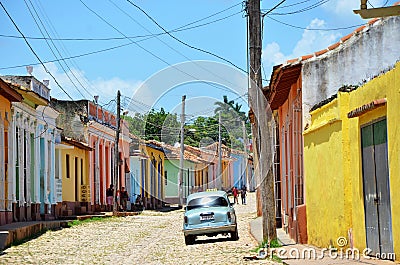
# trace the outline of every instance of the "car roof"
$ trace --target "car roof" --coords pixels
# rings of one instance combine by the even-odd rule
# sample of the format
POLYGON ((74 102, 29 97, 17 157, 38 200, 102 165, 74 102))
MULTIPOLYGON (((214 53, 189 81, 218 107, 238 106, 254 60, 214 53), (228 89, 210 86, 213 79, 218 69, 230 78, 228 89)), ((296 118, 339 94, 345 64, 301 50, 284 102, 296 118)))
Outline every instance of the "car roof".
POLYGON ((191 194, 187 197, 187 201, 189 201, 193 199, 205 197, 214 196, 219 196, 223 197, 227 196, 226 192, 224 191, 206 191, 202 192, 199 192, 191 194))

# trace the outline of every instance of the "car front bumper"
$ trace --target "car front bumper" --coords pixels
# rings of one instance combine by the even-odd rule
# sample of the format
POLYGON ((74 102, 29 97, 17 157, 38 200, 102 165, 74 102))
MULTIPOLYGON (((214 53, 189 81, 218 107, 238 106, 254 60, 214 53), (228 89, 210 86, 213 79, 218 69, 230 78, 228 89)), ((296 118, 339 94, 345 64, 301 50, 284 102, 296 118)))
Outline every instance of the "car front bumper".
POLYGON ((224 233, 233 232, 237 229, 237 225, 235 224, 231 224, 227 225, 209 226, 205 226, 190 228, 185 228, 184 227, 183 232, 185 236, 190 235, 197 235, 216 234, 224 233))

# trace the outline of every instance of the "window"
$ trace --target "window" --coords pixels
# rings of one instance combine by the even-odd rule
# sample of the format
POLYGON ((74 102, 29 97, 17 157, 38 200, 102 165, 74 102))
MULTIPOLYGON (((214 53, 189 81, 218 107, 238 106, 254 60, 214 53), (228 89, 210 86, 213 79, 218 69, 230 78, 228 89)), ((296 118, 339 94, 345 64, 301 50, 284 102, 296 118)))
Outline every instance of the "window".
POLYGON ((66 156, 66 178, 70 178, 70 157, 68 153, 66 156))

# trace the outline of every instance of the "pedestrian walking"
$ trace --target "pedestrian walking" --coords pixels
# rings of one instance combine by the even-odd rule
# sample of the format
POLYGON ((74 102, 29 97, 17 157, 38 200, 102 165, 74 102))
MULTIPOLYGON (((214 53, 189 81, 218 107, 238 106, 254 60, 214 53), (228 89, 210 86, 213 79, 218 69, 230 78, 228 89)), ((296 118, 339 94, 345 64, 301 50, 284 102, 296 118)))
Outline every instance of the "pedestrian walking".
POLYGON ((237 203, 238 205, 238 189, 235 187, 233 187, 233 193, 234 199, 234 203, 237 203))
POLYGON ((112 211, 113 204, 113 200, 114 190, 113 184, 110 184, 109 188, 106 191, 106 196, 107 206, 109 211, 112 211))
POLYGON ((246 186, 243 186, 241 190, 241 196, 242 204, 245 205, 246 203, 247 190, 246 186))
POLYGON ((125 189, 125 187, 121 187, 120 198, 120 200, 122 211, 126 211, 127 207, 127 202, 129 197, 128 193, 125 189))

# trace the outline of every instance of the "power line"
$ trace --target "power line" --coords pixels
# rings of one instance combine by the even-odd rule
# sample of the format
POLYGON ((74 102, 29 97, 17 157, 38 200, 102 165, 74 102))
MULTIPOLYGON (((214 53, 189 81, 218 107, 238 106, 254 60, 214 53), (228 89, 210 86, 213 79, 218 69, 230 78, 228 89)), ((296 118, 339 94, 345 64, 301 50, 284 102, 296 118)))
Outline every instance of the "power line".
POLYGON ((349 29, 362 26, 365 24, 359 24, 345 27, 331 28, 327 28, 323 29, 319 28, 311 28, 294 25, 281 21, 270 16, 265 16, 268 18, 274 21, 279 23, 290 27, 299 29, 303 30, 318 31, 333 31, 340 30, 349 29))
MULTIPOLYGON (((311 0, 305 0, 303 1, 302 1, 295 3, 282 6, 277 7, 276 9, 282 9, 298 5, 308 2, 313 1, 311 0)), ((261 11, 265 11, 267 12, 272 9, 261 9, 261 11)))
MULTIPOLYGON (((53 36, 59 37, 59 36, 49 17, 47 16, 46 12, 41 3, 40 0, 35 0, 39 10, 42 14, 42 15, 49 26, 49 30, 55 35, 53 36)), ((86 83, 86 85, 90 87, 96 92, 96 88, 90 83, 86 77, 82 74, 83 72, 74 60, 71 60, 72 66, 78 71, 76 74, 80 76, 79 80, 77 81, 82 80, 86 83)), ((59 41, 61 49, 67 56, 71 56, 67 48, 62 41, 59 41)), ((94 96, 89 92, 91 91, 87 91, 85 86, 82 86, 90 96, 90 97, 94 96)), ((73 73, 74 77, 76 73, 73 73)))
POLYGON ((331 0, 321 0, 311 5, 295 11, 283 13, 271 13, 272 9, 268 11, 264 15, 265 17, 265 15, 270 13, 270 15, 281 15, 279 16, 287 15, 291 15, 300 13, 308 11, 316 8, 323 5, 331 0))
MULTIPOLYGON (((154 37, 168 34, 165 32, 161 32, 163 33, 149 34, 132 36, 124 37, 118 37, 96 38, 62 38, 40 37, 26 36, 27 39, 36 40, 42 40, 65 41, 103 41, 120 40, 140 38, 154 37)), ((212 14, 208 16, 186 24, 174 29, 169 31, 171 33, 184 31, 202 27, 208 25, 224 20, 231 17, 242 13, 243 11, 236 12, 221 18, 217 19, 201 24, 195 26, 187 27, 222 13, 242 4, 242 2, 239 3, 218 12, 212 14)), ((1 34, 0 33, 0 37, 12 38, 16 38, 18 39, 22 38, 21 36, 1 34)))
POLYGON ((47 73, 51 76, 59 88, 72 100, 74 99, 68 94, 68 93, 59 83, 51 72, 50 72, 42 61, 27 40, 22 32, 16 24, 15 22, 2 3, 1 1, 0 4, 10 20, 13 24, 19 33, 23 36, 24 40, 31 51, 41 64, 46 72, 47 73))
MULTIPOLYGON (((129 39, 142 37, 146 37, 146 38, 133 42, 132 40, 128 43, 127 43, 89 52, 71 56, 66 57, 58 59, 45 61, 43 63, 57 62, 61 60, 70 60, 78 58, 96 54, 105 52, 113 50, 132 45, 133 44, 145 41, 154 37, 167 34, 168 33, 162 32, 164 33, 142 35, 140 36, 134 36, 132 37, 126 36, 114 38, 95 39, 75 38, 50 38, 53 40, 64 40, 62 41, 69 40, 100 40, 129 39)), ((176 29, 169 31, 171 32, 175 32, 192 29, 203 26, 208 25, 220 21, 238 14, 243 12, 241 11, 230 15, 216 20, 195 26, 187 28, 181 28, 193 23, 193 22, 187 24, 176 29)), ((38 65, 41 63, 32 63, 28 64, 24 64, 13 66, 4 67, 0 67, 0 70, 14 69, 29 66, 38 65)), ((0 33, 0 37, 8 37, 23 38, 19 36, 1 35, 0 33)), ((44 38, 33 37, 29 37, 32 39, 42 39, 44 38)), ((27 36, 26 39, 30 39, 27 36)))
MULTIPOLYGON (((231 84, 234 85, 230 80, 225 79, 220 76, 217 75, 213 72, 194 61, 188 57, 178 50, 174 48, 170 45, 161 39, 157 36, 155 37, 166 46, 189 61, 193 63, 197 66, 205 71, 209 72, 210 74, 222 79, 231 84)), ((128 13, 122 9, 111 0, 109 0, 115 7, 127 16, 133 21, 145 30, 150 33, 151 33, 148 29, 141 24, 128 13)), ((214 84, 210 83, 206 83, 209 85, 217 88, 221 88, 223 90, 230 92, 229 90, 223 87, 218 87, 214 84)), ((230 8, 236 6, 238 5, 235 5, 230 8)), ((219 13, 215 13, 213 14, 217 14, 219 13)))
POLYGON ((142 8, 131 1, 129 0, 126 1, 128 2, 139 10, 143 13, 153 22, 168 35, 172 38, 184 45, 192 49, 211 55, 226 62, 243 72, 247 74, 247 71, 238 66, 229 60, 226 59, 212 52, 193 46, 181 40, 173 35, 165 29, 154 19, 145 11, 142 8))
POLYGON ((262 18, 263 17, 267 15, 277 8, 287 0, 282 0, 282 1, 266 12, 267 13, 262 14, 262 18))
MULTIPOLYGON (((43 31, 44 30, 46 33, 48 37, 50 35, 49 34, 44 25, 31 1, 32 0, 29 0, 33 10, 35 13, 39 21, 43 28, 43 30, 42 29, 39 24, 36 18, 32 12, 26 0, 24 0, 24 2, 28 10, 39 30, 43 37, 45 35, 43 31)), ((75 83, 65 69, 61 62, 59 62, 59 64, 69 80, 83 98, 86 98, 78 88, 75 83)), ((56 59, 58 59, 58 58, 55 52, 50 44, 48 40, 46 40, 46 43, 50 50, 56 59)), ((80 82, 73 73, 69 67, 66 63, 64 59, 63 61, 70 72, 74 75, 75 79, 79 82, 84 89, 85 91, 85 89, 80 82)), ((60 52, 52 40, 50 40, 58 54, 58 55, 62 57, 61 53, 60 52)))

